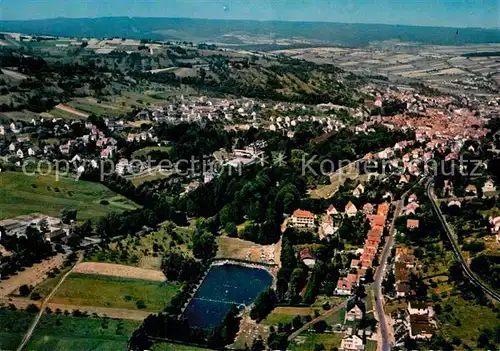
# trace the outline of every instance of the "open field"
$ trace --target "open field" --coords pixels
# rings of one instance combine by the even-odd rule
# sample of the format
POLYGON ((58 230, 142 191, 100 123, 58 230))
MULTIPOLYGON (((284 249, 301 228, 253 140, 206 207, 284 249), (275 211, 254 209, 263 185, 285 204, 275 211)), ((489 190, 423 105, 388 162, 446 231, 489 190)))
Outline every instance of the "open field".
POLYGON ((377 349, 377 342, 373 340, 367 340, 366 342, 365 351, 376 351, 377 349))
POLYGON ((162 282, 166 280, 165 275, 161 271, 141 268, 123 265, 98 262, 83 262, 78 264, 77 264, 72 273, 75 273, 101 275, 111 276, 125 278, 138 279, 162 282))
POLYGON ((164 146, 148 146, 150 147, 145 147, 141 149, 137 150, 132 153, 132 158, 137 158, 143 156, 147 156, 147 154, 153 151, 157 151, 166 153, 170 153, 172 151, 172 147, 164 146))
POLYGON ((157 312, 163 309, 178 290, 178 286, 172 283, 134 279, 130 279, 99 275, 72 273, 68 277, 52 297, 50 302, 55 303, 74 305, 132 309, 141 309, 154 312, 157 312))
POLYGON ((82 111, 80 111, 76 109, 71 106, 66 105, 62 104, 58 104, 55 108, 74 115, 78 117, 85 118, 89 116, 90 115, 82 111))
POLYGON ((333 196, 337 191, 341 185, 343 185, 346 179, 356 179, 359 175, 357 171, 356 163, 353 162, 339 170, 330 176, 330 184, 318 187, 318 188, 311 191, 310 196, 313 198, 329 198, 333 196))
POLYGON ((325 333, 323 334, 319 333, 305 332, 297 337, 289 346, 288 349, 292 351, 309 351, 314 350, 315 344, 322 344, 325 350, 329 350, 340 347, 342 339, 342 333, 325 333))
POLYGON ((483 329, 486 328, 492 330, 500 324, 500 316, 491 309, 486 306, 479 305, 472 301, 466 301, 460 296, 453 296, 442 300, 444 301, 441 304, 446 311, 447 306, 451 306, 451 311, 447 312, 443 311, 438 317, 439 323, 439 333, 447 339, 449 339, 455 336, 459 338, 472 349, 476 349, 477 345, 477 340, 483 329))
POLYGON ((260 323, 267 325, 276 327, 280 323, 285 324, 292 321, 294 317, 298 315, 301 316, 305 316, 309 315, 313 318, 313 309, 309 307, 282 307, 278 306, 260 323))
POLYGON ((64 254, 59 254, 30 267, 28 267, 6 280, 0 280, 0 298, 12 294, 17 294, 20 286, 25 285, 35 285, 43 281, 49 271, 62 265, 65 259, 64 254))
POLYGON ((31 324, 35 314, 30 313, 23 311, 14 311, 7 308, 0 308, 0 350, 15 350, 23 338, 25 332, 31 324))
POLYGON ((334 313, 326 317, 324 320, 328 325, 333 326, 337 325, 338 324, 343 324, 344 322, 345 315, 346 311, 346 308, 341 308, 341 309, 334 313))
POLYGON ((42 213, 58 217, 62 208, 72 208, 77 210, 77 220, 83 220, 102 216, 108 213, 125 210, 123 203, 127 204, 127 210, 138 207, 134 203, 113 192, 101 184, 84 181, 77 181, 67 178, 62 178, 58 181, 55 180, 55 175, 49 176, 36 175, 32 176, 16 172, 1 172, 0 177, 0 219, 8 218, 20 215, 34 213, 42 213), (108 205, 101 205, 99 200, 110 200, 108 205), (117 205, 119 197, 121 203, 117 205))
POLYGON ((479 88, 476 93, 493 96, 495 92, 495 74, 498 74, 498 56, 469 57, 463 56, 469 53, 486 52, 494 53, 500 50, 500 44, 485 44, 452 46, 422 45, 417 43, 389 42, 385 43, 372 43, 369 48, 361 48, 343 49, 322 47, 303 49, 294 49, 275 51, 273 53, 283 53, 295 58, 307 60, 318 63, 330 63, 349 71, 360 74, 368 74, 397 83, 405 84, 417 81, 423 81, 429 86, 446 92, 459 93, 470 90, 469 85, 479 88), (489 84, 475 83, 476 78, 479 82, 487 80, 489 84))
POLYGON ((278 254, 281 242, 270 245, 261 245, 248 241, 237 238, 233 238, 224 236, 217 237, 218 250, 216 256, 218 258, 227 258, 240 259, 255 262, 273 263, 280 262, 280 258, 278 254))
POLYGON ((84 350, 106 350, 113 351, 126 349, 129 337, 138 326, 141 323, 137 321, 109 319, 88 317, 78 317, 50 314, 44 314, 35 330, 33 335, 26 347, 27 350, 42 350, 53 351, 58 350, 62 351, 69 350, 75 351, 84 350))
POLYGON ((160 270, 162 257, 161 253, 165 248, 170 247, 172 241, 175 243, 176 247, 186 252, 186 254, 191 254, 191 250, 187 250, 190 244, 192 232, 194 231, 194 225, 187 227, 176 227, 168 222, 165 222, 161 228, 157 231, 139 236, 124 238, 107 244, 103 247, 96 247, 85 258, 86 261, 113 263, 122 264, 149 269, 160 270))

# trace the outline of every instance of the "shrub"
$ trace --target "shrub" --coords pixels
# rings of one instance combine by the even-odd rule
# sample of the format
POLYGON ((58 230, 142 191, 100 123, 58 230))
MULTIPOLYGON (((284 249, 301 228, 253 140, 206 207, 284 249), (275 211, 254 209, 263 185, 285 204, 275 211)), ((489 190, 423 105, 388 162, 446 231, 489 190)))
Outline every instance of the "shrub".
POLYGON ((139 300, 137 301, 136 302, 136 307, 139 309, 145 309, 146 307, 146 305, 144 301, 143 300, 139 300))

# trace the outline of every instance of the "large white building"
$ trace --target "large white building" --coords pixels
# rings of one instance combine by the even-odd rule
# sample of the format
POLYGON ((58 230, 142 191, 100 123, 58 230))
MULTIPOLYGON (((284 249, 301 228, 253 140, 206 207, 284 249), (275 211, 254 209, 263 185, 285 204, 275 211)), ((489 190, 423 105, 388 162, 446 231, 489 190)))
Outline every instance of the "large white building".
POLYGON ((314 220, 314 216, 312 212, 300 209, 296 209, 293 213, 291 217, 291 225, 294 227, 301 227, 314 228, 315 226, 314 220))

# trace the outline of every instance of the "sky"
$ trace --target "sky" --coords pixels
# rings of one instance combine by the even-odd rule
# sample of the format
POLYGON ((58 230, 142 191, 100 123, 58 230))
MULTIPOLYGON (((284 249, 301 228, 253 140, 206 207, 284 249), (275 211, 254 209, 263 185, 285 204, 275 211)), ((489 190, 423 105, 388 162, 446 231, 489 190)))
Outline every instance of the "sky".
POLYGON ((62 17, 70 17, 74 18, 116 16, 145 17, 183 17, 217 19, 281 20, 290 21, 315 21, 361 23, 401 24, 431 26, 500 28, 500 0, 332 0, 0 0, 0 20, 20 20, 62 17))

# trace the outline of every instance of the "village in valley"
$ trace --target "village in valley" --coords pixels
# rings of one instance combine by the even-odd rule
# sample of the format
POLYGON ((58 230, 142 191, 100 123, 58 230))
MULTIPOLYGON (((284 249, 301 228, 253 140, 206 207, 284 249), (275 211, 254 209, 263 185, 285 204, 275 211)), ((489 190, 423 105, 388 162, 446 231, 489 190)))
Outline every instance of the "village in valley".
MULTIPOLYGON (((46 59, 54 77, 64 77, 64 70, 46 57, 77 48, 75 56, 87 63, 133 56, 156 62, 173 61, 178 66, 105 72, 102 78, 133 86, 92 96, 69 96, 38 112, 12 107, 25 87, 38 79, 26 66, 39 66, 14 50, 2 64, 0 80, 12 101, 3 105, 0 118, 0 350, 221 350, 368 351, 383 350, 463 350, 499 348, 500 246, 500 98, 496 95, 446 93, 423 85, 393 84, 387 80, 355 78, 351 73, 280 54, 227 49, 205 44, 88 38, 84 40, 5 33, 0 41, 18 49, 24 44, 46 59), (266 77, 266 91, 249 77, 266 77)), ((82 91, 99 90, 96 75, 89 68, 82 91)))

